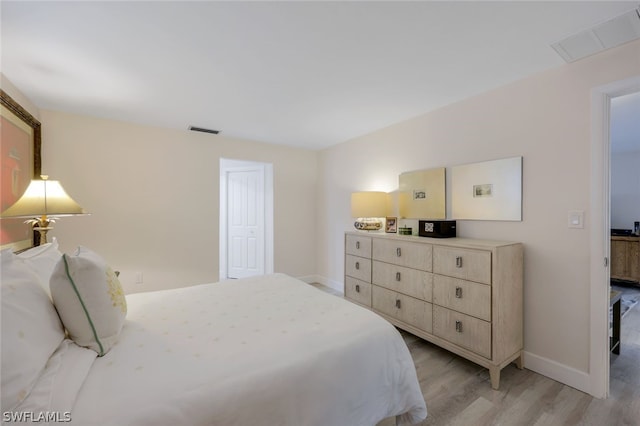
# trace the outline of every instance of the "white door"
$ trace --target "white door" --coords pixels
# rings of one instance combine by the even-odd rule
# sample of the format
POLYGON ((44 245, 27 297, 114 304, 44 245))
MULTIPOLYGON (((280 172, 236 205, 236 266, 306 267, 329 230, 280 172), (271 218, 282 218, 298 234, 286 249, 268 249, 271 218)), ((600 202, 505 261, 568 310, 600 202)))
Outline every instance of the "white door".
POLYGON ((265 274, 265 234, 264 211, 265 207, 264 184, 264 169, 260 168, 252 169, 227 171, 227 245, 227 277, 232 278, 240 278, 257 275, 265 274))

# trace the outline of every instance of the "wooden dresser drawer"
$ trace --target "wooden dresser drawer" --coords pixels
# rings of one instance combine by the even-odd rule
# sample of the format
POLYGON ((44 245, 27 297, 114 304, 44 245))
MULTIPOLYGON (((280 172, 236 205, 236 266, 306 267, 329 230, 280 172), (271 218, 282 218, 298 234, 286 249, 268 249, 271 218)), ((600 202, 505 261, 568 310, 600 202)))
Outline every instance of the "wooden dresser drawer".
POLYGON ((371 281, 371 259, 363 258, 351 255, 345 255, 345 272, 348 276, 370 283, 371 281))
MULTIPOLYGON (((464 238, 437 239, 376 233, 348 232, 345 236, 345 267, 344 288, 345 298, 378 313, 396 326, 489 369, 492 389, 499 389, 501 370, 513 360, 522 369, 523 359, 523 288, 524 269, 522 244, 516 242, 483 240, 464 238)), ((637 258, 639 249, 634 252, 637 258)))
POLYGON ((418 298, 428 302, 432 301, 433 273, 395 265, 374 260, 372 270, 372 283, 400 293, 418 298))
POLYGON ((432 332, 432 304, 392 291, 374 285, 372 288, 372 303, 373 309, 396 319, 430 333, 432 332))
POLYGON ((433 307, 433 334, 453 343, 470 350, 486 358, 491 359, 491 323, 448 309, 435 305, 433 307))
POLYGON ((434 273, 487 284, 491 284, 491 252, 487 250, 466 249, 454 247, 434 246, 433 252, 434 273))
POLYGON ((373 259, 385 262, 430 272, 432 269, 432 246, 429 244, 392 240, 377 239, 373 241, 372 254, 373 259))
POLYGON ((371 256, 372 239, 370 237, 350 235, 347 234, 345 244, 346 242, 345 248, 346 254, 349 254, 367 258, 370 258, 371 256))
POLYGON ((487 285, 440 275, 434 275, 433 284, 433 303, 487 321, 491 321, 491 286, 487 285))
POLYGON ((371 307, 371 284, 351 277, 346 277, 345 282, 345 296, 350 299, 356 302, 366 306, 371 307))

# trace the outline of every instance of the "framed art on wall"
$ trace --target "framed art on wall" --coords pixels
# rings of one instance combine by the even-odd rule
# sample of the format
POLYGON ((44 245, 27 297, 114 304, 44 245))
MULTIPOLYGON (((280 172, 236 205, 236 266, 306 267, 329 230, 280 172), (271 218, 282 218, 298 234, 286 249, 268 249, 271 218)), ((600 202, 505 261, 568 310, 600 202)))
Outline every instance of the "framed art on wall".
POLYGON ((508 158, 469 164, 452 167, 452 218, 459 220, 489 220, 522 221, 522 157, 508 158))
POLYGON ((445 177, 446 169, 443 167, 439 168, 402 173, 399 177, 399 205, 400 217, 417 219, 421 218, 438 219, 446 219, 445 177))
MULTIPOLYGON (((0 130, 2 139, 0 158, 0 212, 4 211, 20 198, 33 178, 38 178, 41 173, 41 124, 28 112, 4 91, 0 89, 0 130)), ((33 231, 30 226, 24 223, 24 219, 16 218, 0 219, 0 245, 3 249, 10 247, 15 251, 30 247, 33 243, 33 231)))

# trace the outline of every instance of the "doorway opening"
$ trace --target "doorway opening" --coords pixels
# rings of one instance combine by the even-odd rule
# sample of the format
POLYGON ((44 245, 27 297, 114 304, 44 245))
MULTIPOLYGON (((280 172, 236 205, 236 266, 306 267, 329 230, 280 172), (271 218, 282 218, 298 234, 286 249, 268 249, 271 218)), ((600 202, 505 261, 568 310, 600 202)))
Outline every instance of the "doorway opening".
POLYGON ((220 280, 240 278, 257 275, 274 273, 274 257, 273 253, 274 241, 273 218, 273 164, 266 163, 220 158, 220 175, 219 270, 220 280))
MULTIPOLYGON (((610 377, 616 378, 625 377, 625 383, 635 386, 640 385, 640 368, 635 367, 640 363, 640 341, 637 337, 640 333, 640 311, 638 305, 640 298, 640 243, 635 224, 640 225, 640 167, 640 92, 636 92, 611 98, 610 141, 610 279, 613 300, 618 300, 616 307, 620 311, 614 310, 613 345, 618 344, 610 353, 610 377)), ((616 390, 616 382, 609 387, 616 390)))
POLYGON ((611 233, 611 191, 610 187, 611 165, 611 99, 640 91, 640 75, 632 78, 593 89, 592 94, 591 195, 590 209, 592 218, 590 227, 591 237, 590 272, 590 312, 590 374, 589 393, 600 398, 605 398, 609 395, 610 379, 609 322, 610 287, 611 271, 610 265, 611 255, 610 251, 611 233))

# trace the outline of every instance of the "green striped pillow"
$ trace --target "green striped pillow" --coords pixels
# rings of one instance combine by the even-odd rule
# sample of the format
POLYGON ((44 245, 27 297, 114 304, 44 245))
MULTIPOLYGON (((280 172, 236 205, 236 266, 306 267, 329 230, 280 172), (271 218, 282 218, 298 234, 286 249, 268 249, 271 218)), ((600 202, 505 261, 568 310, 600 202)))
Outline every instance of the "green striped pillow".
POLYGON ((80 246, 74 255, 64 254, 56 266, 50 280, 50 287, 52 299, 62 321, 71 339, 81 346, 92 349, 102 356, 116 343, 124 322, 127 311, 126 300, 118 278, 112 269, 106 263, 102 257, 87 248, 80 246))

